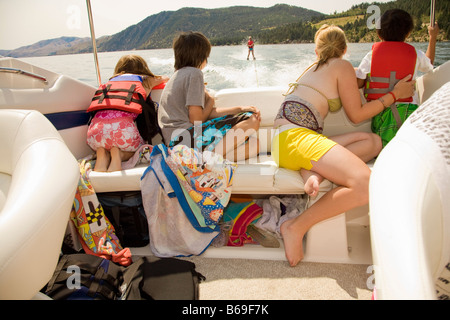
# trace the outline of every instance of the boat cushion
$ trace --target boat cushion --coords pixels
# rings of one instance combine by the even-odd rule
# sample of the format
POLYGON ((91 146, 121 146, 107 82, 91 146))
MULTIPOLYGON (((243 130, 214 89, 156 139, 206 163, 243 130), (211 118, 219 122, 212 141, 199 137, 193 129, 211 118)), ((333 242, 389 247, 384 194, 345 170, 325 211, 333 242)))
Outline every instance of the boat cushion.
POLYGON ((7 196, 10 184, 11 184, 11 176, 10 174, 2 173, 0 171, 0 213, 6 201, 7 196))
POLYGON ((2 202, 0 210, 0 241, 2 248, 0 252, 0 288, 8 290, 0 290, 0 299, 30 299, 46 284, 51 277, 56 266, 80 174, 78 165, 74 157, 53 125, 39 111, 2 109, 0 115, 0 201, 2 202))

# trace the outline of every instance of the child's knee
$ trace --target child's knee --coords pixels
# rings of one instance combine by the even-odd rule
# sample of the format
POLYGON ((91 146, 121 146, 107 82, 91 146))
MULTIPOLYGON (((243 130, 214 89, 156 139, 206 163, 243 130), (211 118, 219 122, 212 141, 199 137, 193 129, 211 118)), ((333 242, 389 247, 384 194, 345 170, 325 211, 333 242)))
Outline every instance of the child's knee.
POLYGON ((252 129, 256 131, 258 130, 260 126, 260 122, 256 115, 254 114, 250 116, 246 121, 248 121, 248 129, 252 129))

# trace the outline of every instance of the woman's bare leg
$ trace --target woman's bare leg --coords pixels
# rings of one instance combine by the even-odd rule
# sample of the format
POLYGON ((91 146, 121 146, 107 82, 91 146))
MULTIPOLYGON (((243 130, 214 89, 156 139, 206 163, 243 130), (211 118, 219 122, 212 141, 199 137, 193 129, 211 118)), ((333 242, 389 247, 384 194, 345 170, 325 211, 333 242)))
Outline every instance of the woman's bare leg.
POLYGON ((381 138, 377 135, 373 133, 359 132, 353 132, 355 133, 350 133, 329 137, 329 139, 334 141, 346 148, 357 156, 365 162, 367 162, 375 158, 381 151, 382 147, 382 143, 381 138))
MULTIPOLYGON (((372 133, 358 132, 329 137, 329 139, 334 141, 346 148, 366 163, 376 157, 381 152, 382 146, 381 138, 377 135, 372 133)), ((319 190, 319 184, 323 181, 323 177, 316 172, 304 169, 302 168, 300 172, 304 182, 305 193, 313 197, 317 195, 319 190)))
POLYGON ((368 203, 368 186, 370 174, 370 170, 362 160, 341 145, 337 145, 332 148, 318 161, 313 163, 312 171, 316 172, 326 179, 331 181, 340 186, 329 191, 321 198, 309 208, 296 218, 284 222, 281 226, 281 232, 285 247, 285 254, 291 266, 297 265, 303 258, 303 248, 302 244, 303 238, 306 233, 313 225, 326 219, 330 218, 354 208, 368 203))

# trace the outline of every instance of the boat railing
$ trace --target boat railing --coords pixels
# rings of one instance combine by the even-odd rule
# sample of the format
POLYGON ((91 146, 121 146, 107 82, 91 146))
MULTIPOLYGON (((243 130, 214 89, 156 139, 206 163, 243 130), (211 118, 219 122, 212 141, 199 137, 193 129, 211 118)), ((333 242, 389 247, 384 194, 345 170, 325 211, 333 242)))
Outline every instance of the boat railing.
POLYGON ((19 69, 15 68, 4 67, 0 67, 0 72, 2 72, 20 74, 37 79, 45 83, 45 84, 49 84, 48 83, 47 79, 43 76, 33 73, 19 69))

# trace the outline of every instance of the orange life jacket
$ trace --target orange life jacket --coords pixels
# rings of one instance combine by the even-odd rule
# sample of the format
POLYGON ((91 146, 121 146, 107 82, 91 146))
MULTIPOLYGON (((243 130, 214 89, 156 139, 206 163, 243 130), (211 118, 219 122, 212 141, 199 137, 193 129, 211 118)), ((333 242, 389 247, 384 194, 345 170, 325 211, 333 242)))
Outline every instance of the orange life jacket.
POLYGON ((146 96, 146 92, 142 84, 142 77, 137 75, 125 74, 110 79, 106 84, 100 85, 99 89, 96 91, 89 108, 86 110, 89 112, 107 109, 116 109, 139 114, 142 113, 142 107, 145 102, 146 96))
MULTIPOLYGON (((388 41, 384 41, 373 44, 372 51, 371 71, 367 79, 366 87, 364 91, 367 100, 375 100, 393 90, 396 83, 405 77, 410 74, 413 75, 415 71, 417 54, 414 47, 404 42, 388 41)), ((409 98, 396 100, 402 102, 412 102, 412 97, 409 98)))

